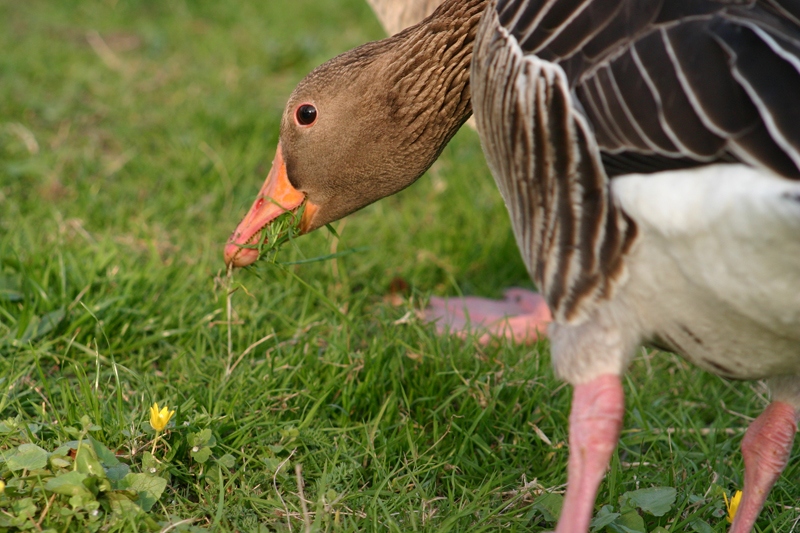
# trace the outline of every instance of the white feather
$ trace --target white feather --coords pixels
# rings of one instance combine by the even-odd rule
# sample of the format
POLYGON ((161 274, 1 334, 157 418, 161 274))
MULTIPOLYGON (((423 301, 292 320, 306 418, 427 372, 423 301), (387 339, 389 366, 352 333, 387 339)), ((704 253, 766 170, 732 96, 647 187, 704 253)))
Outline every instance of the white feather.
POLYGON ((629 257, 630 281, 620 293, 620 303, 635 315, 645 337, 653 335, 674 339, 686 356, 701 366, 718 373, 725 367, 733 377, 753 379, 774 376, 785 372, 800 373, 800 184, 745 165, 714 165, 694 169, 647 175, 628 175, 612 181, 614 199, 637 223, 642 237, 629 257))

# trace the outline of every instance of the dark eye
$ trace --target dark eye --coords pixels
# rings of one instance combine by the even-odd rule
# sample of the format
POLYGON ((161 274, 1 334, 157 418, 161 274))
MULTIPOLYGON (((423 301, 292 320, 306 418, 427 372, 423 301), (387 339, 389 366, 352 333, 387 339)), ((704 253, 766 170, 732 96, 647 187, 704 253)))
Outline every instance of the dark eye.
POLYGON ((317 110, 313 105, 305 104, 298 107, 296 113, 296 118, 297 122, 301 125, 307 126, 312 124, 315 122, 317 115, 317 110))

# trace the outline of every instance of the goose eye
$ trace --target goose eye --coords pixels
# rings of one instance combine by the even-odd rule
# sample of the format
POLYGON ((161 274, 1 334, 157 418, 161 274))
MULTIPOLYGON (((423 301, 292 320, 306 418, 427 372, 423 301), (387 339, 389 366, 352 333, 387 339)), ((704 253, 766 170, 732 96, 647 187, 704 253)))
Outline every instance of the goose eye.
POLYGON ((296 111, 296 119, 299 124, 304 126, 308 126, 314 123, 317 117, 317 110, 313 105, 305 104, 298 107, 296 111))

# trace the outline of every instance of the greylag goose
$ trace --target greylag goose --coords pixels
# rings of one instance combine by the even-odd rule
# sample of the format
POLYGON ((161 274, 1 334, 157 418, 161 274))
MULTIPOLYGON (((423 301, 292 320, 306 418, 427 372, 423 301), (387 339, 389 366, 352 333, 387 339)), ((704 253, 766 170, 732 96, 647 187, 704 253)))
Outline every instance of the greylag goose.
POLYGON ((596 493, 618 439, 624 411, 621 378, 638 345, 649 340, 669 347, 705 370, 733 379, 767 379, 773 401, 748 429, 742 442, 745 471, 742 501, 730 531, 750 532, 770 490, 788 461, 800 411, 800 7, 792 0, 498 0, 447 0, 429 19, 384 41, 366 44, 315 69, 294 91, 285 110, 275 165, 257 200, 226 246, 226 263, 239 266, 256 260, 251 244, 275 215, 305 205, 300 226, 307 232, 410 185, 428 167, 474 108, 482 144, 493 174, 508 207, 516 239, 530 273, 551 307, 554 319, 549 328, 555 372, 574 386, 569 442, 568 487, 557 532, 587 532, 596 493))

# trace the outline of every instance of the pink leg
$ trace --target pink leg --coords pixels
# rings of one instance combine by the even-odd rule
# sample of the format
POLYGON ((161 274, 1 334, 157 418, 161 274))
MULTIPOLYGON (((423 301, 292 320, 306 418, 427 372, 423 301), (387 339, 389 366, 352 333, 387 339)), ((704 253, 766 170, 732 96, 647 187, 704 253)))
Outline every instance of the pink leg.
POLYGON ((487 333, 483 334, 479 339, 479 342, 484 345, 489 344, 493 339, 502 338, 507 338, 517 344, 534 344, 538 339, 546 337, 547 325, 551 320, 542 320, 540 316, 535 314, 526 314, 512 317, 504 318, 489 324, 486 328, 487 333))
POLYGON ((622 424, 624 411, 624 396, 619 375, 607 374, 575 387, 570 417, 568 477, 567 491, 556 533, 582 533, 588 530, 593 511, 597 490, 609 464, 611 456, 617 444, 622 424))
POLYGON ((440 333, 452 333, 461 335, 484 333, 479 340, 483 345, 498 337, 506 337, 517 343, 532 343, 545 334, 548 325, 552 318, 549 308, 540 294, 522 289, 514 288, 506 291, 504 300, 493 300, 477 297, 453 298, 446 299, 435 297, 431 298, 429 308, 425 311, 426 319, 435 322, 440 333))
POLYGON ((773 401, 765 410, 749 427, 742 442, 742 450, 745 466, 744 485, 742 499, 729 533, 746 533, 750 532, 770 490, 787 464, 797 427, 798 412, 788 403, 773 401))

